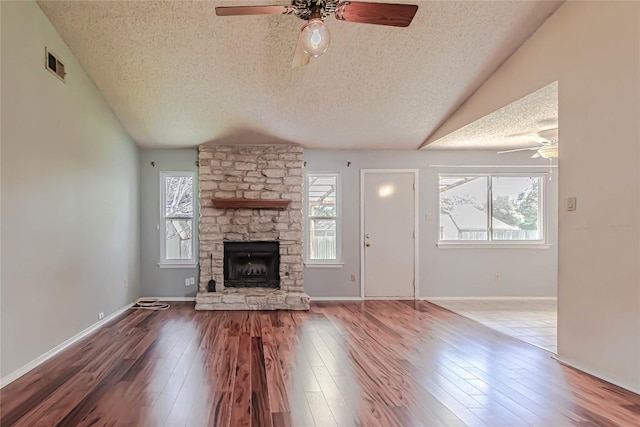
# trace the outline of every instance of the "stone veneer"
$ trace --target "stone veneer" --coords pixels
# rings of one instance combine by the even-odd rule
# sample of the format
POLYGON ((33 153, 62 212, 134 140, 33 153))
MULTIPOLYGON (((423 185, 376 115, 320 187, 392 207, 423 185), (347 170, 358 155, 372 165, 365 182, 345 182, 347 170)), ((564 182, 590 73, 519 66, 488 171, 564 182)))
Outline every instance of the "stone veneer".
POLYGON ((274 310, 278 309, 309 310, 309 297, 304 292, 303 281, 302 204, 303 168, 302 147, 295 145, 204 145, 199 146, 199 179, 200 199, 199 252, 201 269, 199 291, 196 297, 196 310, 274 310), (223 267, 223 241, 280 241, 280 289, 252 288, 224 288, 223 267), (213 207, 212 198, 287 199, 292 201, 286 210, 258 209, 219 209, 213 207), (211 274, 216 282, 216 293, 206 292, 211 274), (213 254, 213 269, 211 270, 210 254, 213 254))

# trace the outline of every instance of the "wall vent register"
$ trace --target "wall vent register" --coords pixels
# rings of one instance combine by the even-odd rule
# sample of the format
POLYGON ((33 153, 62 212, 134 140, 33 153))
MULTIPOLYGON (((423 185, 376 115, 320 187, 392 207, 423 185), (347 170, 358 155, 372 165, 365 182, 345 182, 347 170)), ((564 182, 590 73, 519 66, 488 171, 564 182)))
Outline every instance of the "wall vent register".
POLYGON ((64 82, 66 74, 64 64, 51 52, 45 46, 45 65, 46 69, 50 71, 64 82))

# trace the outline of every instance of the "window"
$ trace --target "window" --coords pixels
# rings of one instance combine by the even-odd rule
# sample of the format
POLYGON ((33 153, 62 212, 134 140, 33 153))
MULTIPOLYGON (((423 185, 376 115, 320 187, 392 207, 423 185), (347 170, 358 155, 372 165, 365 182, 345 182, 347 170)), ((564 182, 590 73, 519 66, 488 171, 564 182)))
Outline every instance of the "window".
POLYGON ((482 175, 450 175, 440 174, 439 179, 439 196, 440 206, 439 241, 492 242, 531 242, 540 243, 544 241, 543 226, 543 175, 488 174, 482 175))
POLYGON ((307 235, 306 244, 306 262, 313 264, 338 264, 341 258, 340 205, 340 178, 338 173, 308 173, 306 181, 306 194, 307 206, 306 231, 307 235))
POLYGON ((176 265, 195 264, 193 231, 194 225, 194 172, 160 172, 161 201, 161 213, 162 221, 159 227, 161 236, 161 264, 176 265))

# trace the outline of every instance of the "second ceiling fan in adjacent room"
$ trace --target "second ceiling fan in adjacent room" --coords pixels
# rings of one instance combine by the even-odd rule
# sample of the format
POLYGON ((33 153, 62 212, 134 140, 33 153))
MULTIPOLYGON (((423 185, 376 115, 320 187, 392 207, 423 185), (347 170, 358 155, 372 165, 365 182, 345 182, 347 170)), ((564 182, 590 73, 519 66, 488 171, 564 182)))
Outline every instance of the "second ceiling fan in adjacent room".
POLYGON ((497 152, 499 154, 524 151, 536 151, 532 156, 534 158, 541 157, 549 159, 556 158, 558 157, 558 128, 554 128, 541 131, 535 134, 528 134, 523 136, 530 136, 532 140, 531 142, 538 144, 537 146, 501 151, 497 152))

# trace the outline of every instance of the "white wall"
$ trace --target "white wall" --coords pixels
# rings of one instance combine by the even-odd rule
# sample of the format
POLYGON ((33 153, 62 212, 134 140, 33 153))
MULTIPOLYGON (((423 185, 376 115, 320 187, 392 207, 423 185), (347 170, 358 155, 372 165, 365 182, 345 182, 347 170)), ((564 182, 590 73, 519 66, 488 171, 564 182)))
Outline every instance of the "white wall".
POLYGON ((1 376, 4 377, 98 321, 99 311, 109 315, 139 296, 138 161, 138 151, 98 92, 35 2, 1 2, 2 101, 1 215, 2 219, 1 324, 1 376), (65 84, 44 68, 44 51, 46 45, 65 63, 68 74, 65 84))
MULTIPOLYGON (((140 176, 141 246, 140 260, 141 274, 141 295, 149 297, 195 297, 199 283, 198 268, 161 268, 157 265, 160 260, 160 233, 157 227, 160 223, 160 202, 159 173, 165 171, 193 171, 196 175, 196 181, 194 185, 194 193, 198 195, 198 168, 195 164, 198 160, 198 148, 189 149, 149 149, 141 150, 140 161, 140 176), (195 277, 195 284, 188 287, 184 286, 187 277, 195 277), (150 165, 153 161, 155 166, 150 165)), ((194 256, 198 260, 198 224, 199 202, 198 198, 194 228, 194 256)))
POLYGON ((640 2, 566 2, 443 126, 436 136, 461 127, 556 79, 559 83, 560 207, 571 196, 576 196, 578 209, 574 212, 561 211, 559 233, 559 311, 558 326, 560 358, 582 369, 640 393, 640 74, 640 2))
POLYGON ((344 266, 340 268, 304 267, 305 290, 311 297, 360 297, 360 169, 414 169, 419 168, 419 238, 420 264, 419 277, 420 297, 556 297, 557 276, 557 179, 548 182, 547 203, 549 240, 551 247, 547 249, 519 249, 438 248, 438 181, 437 176, 439 172, 456 172, 469 173, 472 169, 454 167, 462 165, 532 165, 532 169, 514 168, 478 168, 477 172, 548 172, 548 160, 530 159, 530 153, 515 153, 507 155, 499 155, 489 151, 365 151, 305 150, 304 155, 306 162, 305 172, 340 172, 342 185, 343 241, 343 256, 344 266), (433 214, 434 221, 426 221, 426 213, 433 214), (452 165, 445 168, 435 168, 428 165, 452 165), (500 274, 500 281, 495 281, 495 274, 500 274), (350 281, 353 273, 356 277, 356 282, 350 281))

